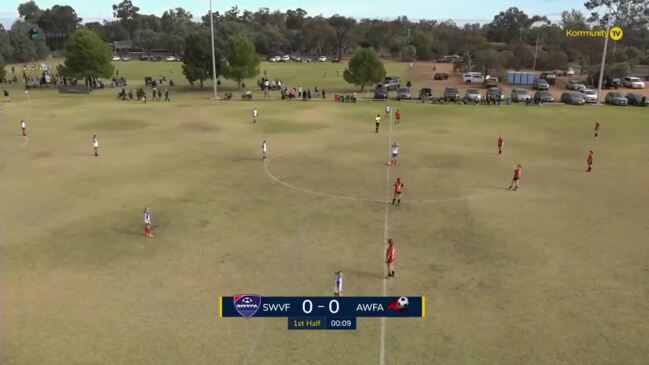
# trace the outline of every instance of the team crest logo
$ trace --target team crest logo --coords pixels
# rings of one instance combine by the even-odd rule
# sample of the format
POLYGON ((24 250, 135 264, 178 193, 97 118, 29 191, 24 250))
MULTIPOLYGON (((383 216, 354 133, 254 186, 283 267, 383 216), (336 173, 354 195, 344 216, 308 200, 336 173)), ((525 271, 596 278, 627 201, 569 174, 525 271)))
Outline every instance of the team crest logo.
POLYGON ((261 306, 261 296, 255 295, 235 295, 233 298, 234 306, 237 312, 243 317, 248 318, 254 316, 261 306))

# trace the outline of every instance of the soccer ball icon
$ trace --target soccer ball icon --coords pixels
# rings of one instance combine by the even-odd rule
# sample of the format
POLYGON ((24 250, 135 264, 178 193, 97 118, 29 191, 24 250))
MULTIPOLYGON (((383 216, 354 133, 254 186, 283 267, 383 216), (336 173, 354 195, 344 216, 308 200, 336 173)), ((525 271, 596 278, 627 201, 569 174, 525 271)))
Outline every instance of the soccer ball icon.
POLYGON ((247 297, 243 298, 242 302, 245 304, 250 304, 252 303, 252 299, 247 297))
POLYGON ((407 297, 400 297, 397 301, 398 308, 401 310, 403 310, 407 309, 409 305, 409 301, 407 297))

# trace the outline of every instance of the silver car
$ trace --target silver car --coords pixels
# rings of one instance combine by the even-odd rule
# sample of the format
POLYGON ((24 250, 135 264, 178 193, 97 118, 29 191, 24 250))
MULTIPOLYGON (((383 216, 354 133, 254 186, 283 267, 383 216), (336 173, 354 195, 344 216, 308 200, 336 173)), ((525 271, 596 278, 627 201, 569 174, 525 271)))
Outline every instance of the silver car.
POLYGON ((592 89, 584 89, 582 92, 586 103, 597 103, 598 101, 598 96, 596 91, 592 89))
POLYGON ((397 92, 397 100, 411 100, 412 98, 412 96, 410 88, 399 88, 399 89, 397 92))
POLYGON ((530 93, 527 89, 519 88, 513 88, 510 96, 513 102, 525 102, 530 99, 531 99, 531 95, 530 93))
POLYGON ((464 96, 464 100, 468 102, 479 102, 481 99, 481 95, 478 89, 472 88, 469 89, 468 88, 464 96))

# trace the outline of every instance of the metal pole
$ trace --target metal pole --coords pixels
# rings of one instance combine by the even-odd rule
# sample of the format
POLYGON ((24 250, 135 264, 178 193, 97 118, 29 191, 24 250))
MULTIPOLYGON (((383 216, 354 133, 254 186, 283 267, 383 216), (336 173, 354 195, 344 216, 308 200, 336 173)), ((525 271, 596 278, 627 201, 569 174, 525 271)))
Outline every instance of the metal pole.
POLYGON ((602 95, 601 96, 602 90, 602 85, 604 74, 606 57, 607 51, 608 41, 610 29, 610 17, 611 9, 609 6, 609 14, 607 20, 607 25, 603 52, 598 83, 598 94, 597 92, 598 103, 600 102, 602 95))
POLYGON ((217 79, 216 74, 215 48, 214 43, 214 27, 213 23, 212 4, 212 0, 210 0, 210 9, 209 13, 210 17, 211 35, 211 39, 212 61, 212 69, 213 73, 212 75, 213 87, 214 99, 218 99, 217 79))

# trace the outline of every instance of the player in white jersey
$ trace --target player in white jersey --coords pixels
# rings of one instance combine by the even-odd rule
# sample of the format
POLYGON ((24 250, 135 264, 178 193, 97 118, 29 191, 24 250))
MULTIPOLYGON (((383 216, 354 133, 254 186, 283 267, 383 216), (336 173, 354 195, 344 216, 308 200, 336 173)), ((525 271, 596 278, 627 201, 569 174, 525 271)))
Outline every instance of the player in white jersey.
POLYGON ((262 143, 261 147, 262 151, 262 160, 266 160, 268 156, 268 149, 267 142, 265 139, 262 143))
POLYGON ((97 135, 94 135, 92 139, 92 143, 94 152, 94 156, 97 157, 99 156, 99 143, 97 139, 97 135))
POLYGON ((259 113, 257 108, 254 108, 252 112, 252 117, 253 121, 252 119, 253 124, 255 124, 257 120, 259 113))
POLYGON ((343 296, 343 275, 342 271, 335 272, 336 276, 334 287, 334 296, 343 296))
POLYGON ((398 143, 394 142, 392 145, 391 164, 392 166, 396 166, 397 164, 399 152, 400 145, 398 143))
POLYGON ((151 232, 151 223, 152 225, 151 218, 151 214, 148 208, 145 208, 143 215, 143 217, 145 228, 144 233, 145 231, 145 237, 153 237, 152 233, 151 232))
POLYGON ((25 120, 21 120, 20 124, 22 133, 22 136, 26 137, 27 136, 26 132, 27 126, 25 120))
POLYGON ((391 113, 391 108, 388 104, 388 106, 386 106, 385 110, 385 114, 386 118, 389 118, 391 113))

